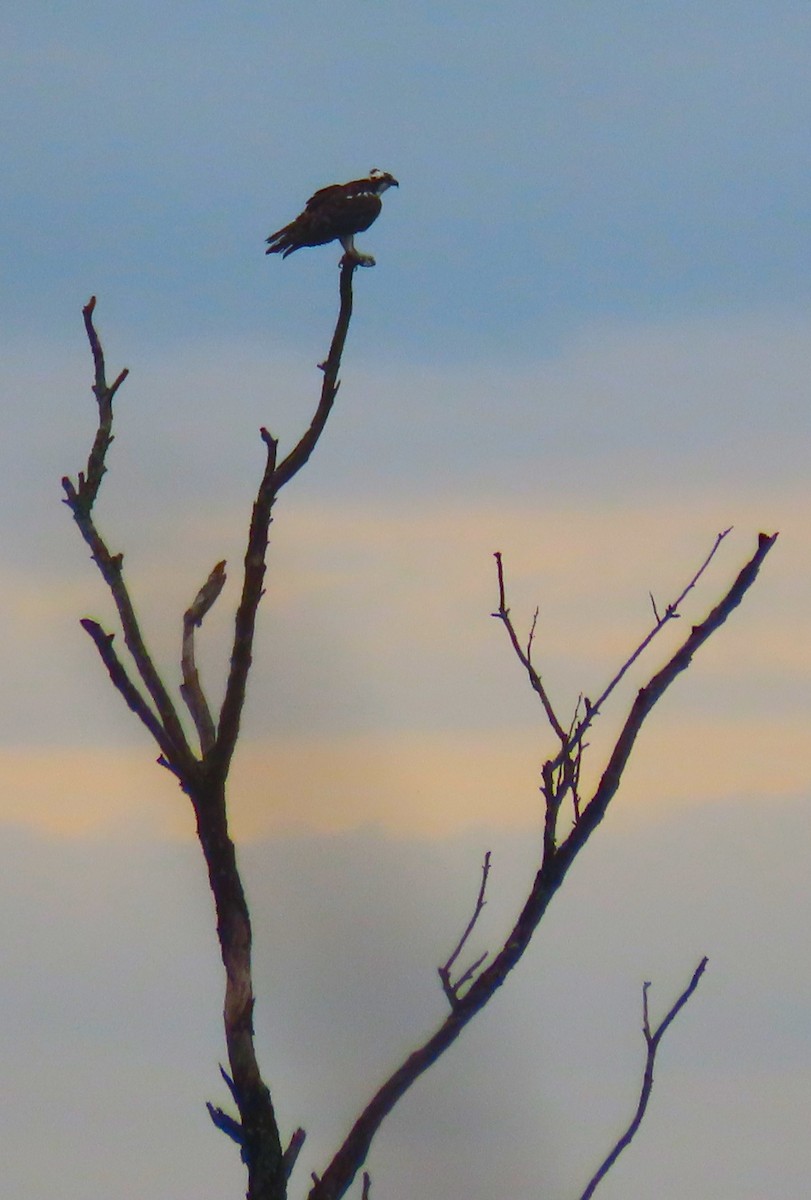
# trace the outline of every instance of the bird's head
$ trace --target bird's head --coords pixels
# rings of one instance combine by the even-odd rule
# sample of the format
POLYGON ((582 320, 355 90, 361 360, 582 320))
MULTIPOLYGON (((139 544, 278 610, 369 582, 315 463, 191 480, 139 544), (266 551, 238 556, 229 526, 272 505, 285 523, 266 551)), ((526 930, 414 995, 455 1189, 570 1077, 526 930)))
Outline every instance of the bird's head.
POLYGON ((376 194, 380 195, 391 186, 399 187, 398 181, 392 174, 382 171, 377 168, 373 168, 370 172, 369 177, 372 187, 376 194))

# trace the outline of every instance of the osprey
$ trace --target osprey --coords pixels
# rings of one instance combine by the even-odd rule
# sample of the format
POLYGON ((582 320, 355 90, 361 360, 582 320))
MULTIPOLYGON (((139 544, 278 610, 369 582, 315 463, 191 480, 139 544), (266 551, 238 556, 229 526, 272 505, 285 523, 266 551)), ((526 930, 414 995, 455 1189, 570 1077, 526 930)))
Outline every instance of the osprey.
POLYGON ((301 248, 322 245, 339 239, 346 254, 360 265, 372 266, 376 263, 372 256, 361 253, 354 245, 354 235, 368 229, 380 213, 382 206, 381 194, 391 186, 399 186, 398 181, 389 173, 374 168, 367 177, 342 184, 334 184, 316 191, 309 199, 303 212, 292 222, 267 238, 267 254, 280 253, 285 257, 301 248))

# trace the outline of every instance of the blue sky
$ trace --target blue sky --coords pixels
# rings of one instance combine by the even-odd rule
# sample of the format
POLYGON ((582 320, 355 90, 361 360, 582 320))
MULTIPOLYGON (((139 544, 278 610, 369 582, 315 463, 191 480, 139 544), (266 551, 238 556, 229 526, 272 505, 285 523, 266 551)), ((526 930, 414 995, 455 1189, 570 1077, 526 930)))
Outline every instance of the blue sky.
MULTIPOLYGON (((35 311, 63 330, 70 290, 95 288, 155 338, 198 324, 215 330, 289 333, 326 261, 314 257, 283 275, 255 254, 268 225, 297 206, 307 189, 381 161, 404 177, 374 244, 400 248, 369 288, 387 289, 385 340, 393 349, 455 361, 476 350, 533 356, 587 320, 664 317, 809 302, 806 167, 810 137, 805 112, 811 19, 803 4, 645 5, 607 3, 520 4, 472 9, 467 5, 255 5, 30 5, 24 15, 6 18, 4 158, 15 183, 3 215, 16 254, 3 282, 26 329, 35 311)), ((383 334, 372 305, 366 321, 375 342, 383 334)))
MULTIPOLYGON (((375 1195, 573 1197, 631 1111, 639 1068, 639 986, 649 978, 664 1009, 706 952, 711 969, 665 1044, 649 1121, 600 1195, 603 1199, 794 1200, 811 1170, 804 1124, 809 1102, 808 852, 811 505, 808 500, 810 13, 806 3, 411 3, 75 3, 0 13, 0 139, 3 157, 0 392, 5 413, 0 498, 4 665, 2 834, 3 1074, 11 1110, 3 1139, 9 1192, 20 1200, 167 1197, 202 1200, 242 1194, 239 1159, 207 1123, 203 1102, 219 1096, 221 982, 205 886, 182 801, 106 681, 76 620, 87 613, 112 623, 110 608, 60 500, 59 478, 78 469, 92 436, 91 368, 80 308, 92 293, 112 370, 130 366, 98 517, 125 564, 150 639, 170 678, 176 678, 180 615, 216 560, 236 565, 261 461, 260 424, 290 443, 310 417, 337 302, 334 247, 268 260, 262 244, 317 187, 383 167, 401 180, 361 243, 379 265, 360 273, 339 401, 319 452, 277 507, 268 591, 232 804, 257 925, 258 1033, 286 1128, 309 1127, 298 1196, 380 1076, 440 1013, 434 970, 464 922, 484 848, 497 859, 485 944, 509 922, 532 864, 542 730, 530 695, 494 621, 493 550, 504 550, 514 612, 525 623, 540 605, 539 646, 547 682, 564 705, 598 689, 649 627, 649 599, 675 596, 723 527, 736 526, 685 617, 699 620, 751 552, 759 529, 782 532, 756 590, 654 716, 611 820, 575 872, 531 958, 464 1042, 401 1107, 374 1152, 375 1195)), ((221 686, 236 569, 200 649, 211 692, 221 686)), ((595 773, 645 668, 621 694, 592 750, 595 773)))

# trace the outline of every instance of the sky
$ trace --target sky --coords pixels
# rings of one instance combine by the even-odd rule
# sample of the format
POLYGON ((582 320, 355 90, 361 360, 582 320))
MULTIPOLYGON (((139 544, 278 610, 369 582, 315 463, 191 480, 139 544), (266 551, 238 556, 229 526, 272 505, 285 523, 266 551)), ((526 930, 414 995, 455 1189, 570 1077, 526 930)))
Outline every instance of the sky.
POLYGON ((375 1198, 574 1200, 633 1112, 642 1069, 641 986, 649 979, 653 1019, 665 1012, 707 954, 707 975, 663 1043, 643 1130, 597 1193, 604 1200, 795 1200, 811 1172, 811 967, 809 950, 811 587, 809 198, 811 11, 800 1, 636 2, 327 3, 41 2, 0 6, 0 139, 2 146, 0 613, 5 681, 0 728, 0 919, 4 1193, 19 1199, 220 1200, 245 1194, 239 1154, 209 1123, 204 1102, 228 1103, 220 1077, 222 981, 209 896, 185 801, 108 682, 78 619, 88 614, 115 628, 111 604, 63 504, 59 479, 82 468, 94 430, 92 371, 80 310, 92 294, 111 375, 127 365, 97 519, 124 566, 148 640, 170 683, 178 683, 181 615, 216 561, 227 559, 230 580, 201 637, 200 660, 211 697, 221 695, 248 514, 263 464, 262 425, 291 447, 313 413, 338 301, 335 246, 268 260, 262 244, 320 186, 385 168, 401 182, 359 244, 378 264, 359 272, 338 401, 316 455, 280 498, 230 812, 256 928, 257 1043, 286 1137, 300 1124, 309 1132, 290 1194, 302 1197, 378 1083, 444 1015, 436 972, 468 920, 485 850, 493 851, 489 898, 475 946, 492 950, 509 929, 535 870, 540 824, 538 767, 552 746, 538 706, 496 620, 495 550, 503 552, 511 611, 525 637, 537 605, 536 661, 562 712, 600 690, 651 627, 651 593, 660 609, 687 583, 722 529, 734 526, 684 610, 633 672, 594 733, 584 773, 596 780, 634 694, 727 588, 763 532, 781 531, 755 588, 652 714, 608 818, 580 858, 511 981, 388 1119, 370 1157, 375 1198))

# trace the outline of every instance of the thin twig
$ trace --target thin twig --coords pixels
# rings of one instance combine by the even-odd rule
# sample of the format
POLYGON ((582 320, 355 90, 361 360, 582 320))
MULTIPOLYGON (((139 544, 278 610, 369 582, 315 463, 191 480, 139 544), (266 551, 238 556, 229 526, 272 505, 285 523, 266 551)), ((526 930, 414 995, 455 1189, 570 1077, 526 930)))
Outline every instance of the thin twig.
POLYGON ((693 627, 687 639, 666 664, 638 693, 618 738, 594 795, 582 812, 580 820, 561 849, 572 855, 576 853, 602 818, 617 789, 638 735, 647 716, 678 675, 688 668, 695 653, 728 618, 741 601, 756 579, 763 561, 777 539, 778 534, 768 535, 760 532, 756 552, 740 572, 728 592, 701 623, 693 627))
POLYGON ((455 983, 451 982, 450 974, 453 966, 472 933, 486 902, 485 896, 491 863, 491 853, 489 849, 485 854, 482 866, 482 876, 478 894, 473 913, 459 941, 444 965, 437 968, 445 995, 452 1007, 457 1003, 460 989, 475 973, 487 957, 486 952, 475 961, 455 983))
POLYGON ((539 606, 536 606, 533 616, 527 642, 526 655, 527 660, 531 662, 532 652, 532 648, 539 616, 539 606))
POLYGON ((569 745, 580 742, 605 703, 633 665, 663 628, 672 620, 680 616, 679 609, 686 596, 697 584, 711 563, 723 541, 731 531, 732 526, 718 534, 711 550, 699 568, 677 598, 666 606, 664 613, 660 615, 652 594, 649 593, 655 618, 654 626, 621 667, 596 700, 590 704, 587 713, 570 740, 569 745))
POLYGON ((241 1123, 221 1108, 214 1105, 210 1102, 206 1102, 206 1107, 213 1124, 241 1147, 244 1145, 244 1136, 241 1123))
POLYGON ((550 725, 563 745, 566 741, 566 734, 555 713, 539 674, 534 667, 530 658, 537 616, 533 621, 526 653, 522 648, 510 616, 510 611, 506 603, 502 556, 501 552, 494 552, 497 567, 499 596, 499 607, 491 615, 503 622, 514 651, 526 672, 532 687, 540 699, 550 725))
POLYGON ((599 1184, 617 1160, 624 1149, 629 1145, 642 1123, 653 1087, 655 1058, 661 1039, 669 1026, 695 991, 709 961, 705 956, 698 965, 689 984, 668 1012, 656 1030, 652 1032, 649 1024, 648 999, 649 982, 643 983, 643 1033, 646 1045, 646 1059, 639 1099, 635 1113, 627 1129, 616 1143, 587 1185, 579 1200, 590 1200, 599 1184))

